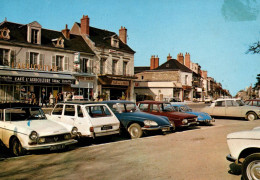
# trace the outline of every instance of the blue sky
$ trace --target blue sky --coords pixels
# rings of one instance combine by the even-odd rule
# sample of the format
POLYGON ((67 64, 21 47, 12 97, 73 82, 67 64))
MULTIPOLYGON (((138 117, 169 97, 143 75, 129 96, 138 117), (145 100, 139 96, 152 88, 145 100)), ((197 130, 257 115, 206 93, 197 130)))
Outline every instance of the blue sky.
POLYGON ((253 43, 260 40, 260 2, 256 0, 160 0, 73 0, 11 0, 1 0, 0 13, 0 22, 4 21, 5 17, 9 21, 23 24, 27 24, 33 21, 39 22, 43 28, 57 30, 63 30, 66 23, 70 29, 75 22, 80 22, 82 15, 88 15, 90 18, 90 26, 111 31, 118 33, 119 28, 124 25, 128 30, 128 44, 132 49, 136 51, 135 58, 135 66, 150 66, 150 55, 158 55, 161 64, 165 62, 166 58, 169 53, 176 59, 178 53, 190 53, 192 61, 201 65, 202 69, 208 71, 208 76, 213 77, 216 81, 221 82, 223 87, 229 90, 234 95, 240 90, 256 82, 256 77, 260 72, 260 54, 246 54, 248 47, 253 43))

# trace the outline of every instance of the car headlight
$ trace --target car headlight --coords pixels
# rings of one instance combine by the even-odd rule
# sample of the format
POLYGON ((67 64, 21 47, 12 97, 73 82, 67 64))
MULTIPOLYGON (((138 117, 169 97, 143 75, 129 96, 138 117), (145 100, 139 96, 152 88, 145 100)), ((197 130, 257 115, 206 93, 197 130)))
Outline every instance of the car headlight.
POLYGON ((200 114, 198 117, 198 119, 202 119, 203 118, 200 114))
POLYGON ((195 121, 198 121, 198 117, 197 118, 196 116, 195 121))
POLYGON ((70 134, 66 134, 65 136, 64 134, 64 139, 67 140, 71 138, 71 135, 70 134))
POLYGON ((187 119, 183 119, 182 122, 183 124, 187 124, 188 122, 188 120, 187 119))
POLYGON ((158 125, 155 121, 149 120, 145 120, 144 123, 145 126, 158 126, 158 125))
POLYGON ((32 131, 30 135, 29 136, 30 139, 32 140, 36 140, 38 137, 38 135, 36 131, 32 131))
POLYGON ((45 138, 44 137, 40 137, 42 138, 39 138, 39 143, 44 143, 45 142, 45 138))
POLYGON ((77 127, 73 127, 71 131, 72 136, 73 135, 77 135, 78 130, 77 127))

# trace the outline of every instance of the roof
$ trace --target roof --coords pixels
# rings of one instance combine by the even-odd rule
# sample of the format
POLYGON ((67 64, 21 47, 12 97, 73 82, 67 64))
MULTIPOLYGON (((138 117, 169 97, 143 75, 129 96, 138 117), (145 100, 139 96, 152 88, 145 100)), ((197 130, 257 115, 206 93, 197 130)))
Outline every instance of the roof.
POLYGON ((187 67, 179 62, 175 59, 171 59, 167 61, 155 69, 153 70, 180 70, 184 72, 189 72, 191 73, 194 72, 187 67))
POLYGON ((150 66, 140 66, 138 67, 134 67, 134 74, 135 74, 145 71, 150 70, 150 66))
POLYGON ((16 108, 21 107, 34 107, 41 108, 39 106, 25 103, 0 103, 0 109, 13 108, 15 108, 18 107, 16 108))
MULTIPOLYGON (((116 50, 125 51, 131 53, 135 53, 135 51, 130 48, 127 44, 125 44, 118 38, 119 40, 119 48, 111 46, 111 37, 115 35, 118 37, 117 34, 114 32, 109 31, 100 29, 93 27, 90 26, 89 29, 89 39, 91 39, 95 44, 95 46, 99 47, 103 47, 116 50)), ((76 24, 80 27, 81 27, 81 24, 79 23, 76 24)))
POLYGON ((170 104, 170 102, 162 101, 156 101, 150 100, 146 100, 144 101, 140 101, 136 103, 142 103, 146 104, 144 103, 149 104, 160 104, 165 103, 170 104))
MULTIPOLYGON (((58 49, 73 50, 73 51, 89 53, 94 55, 94 53, 87 44, 81 36, 79 35, 70 34, 70 39, 66 39, 61 31, 57 31, 41 28, 41 46, 49 47, 58 49), (55 47, 52 40, 55 39, 60 38, 61 36, 64 40, 64 48, 59 47, 55 47)), ((10 31, 10 38, 9 40, 5 40, 3 41, 16 42, 30 44, 32 43, 27 42, 27 24, 19 24, 11 22, 5 21, 0 24, 0 28, 4 28, 5 27, 9 29, 10 31)))

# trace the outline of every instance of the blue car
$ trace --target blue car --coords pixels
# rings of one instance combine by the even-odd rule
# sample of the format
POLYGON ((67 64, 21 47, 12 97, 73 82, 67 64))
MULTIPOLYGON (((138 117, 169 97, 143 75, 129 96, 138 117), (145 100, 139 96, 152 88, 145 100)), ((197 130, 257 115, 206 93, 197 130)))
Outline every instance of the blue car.
POLYGON ((211 117, 208 113, 202 112, 196 112, 192 111, 192 109, 188 106, 185 104, 171 104, 175 110, 175 111, 187 113, 195 115, 199 118, 198 119, 197 121, 201 124, 209 124, 215 121, 214 118, 211 117))
POLYGON ((122 100, 113 100, 109 101, 102 101, 99 103, 106 104, 107 104, 114 113, 120 122, 120 132, 128 132, 130 136, 132 139, 139 138, 143 135, 143 132, 154 131, 169 132, 173 130, 174 129, 168 118, 164 116, 160 116, 152 115, 147 113, 141 112, 134 102, 122 100))

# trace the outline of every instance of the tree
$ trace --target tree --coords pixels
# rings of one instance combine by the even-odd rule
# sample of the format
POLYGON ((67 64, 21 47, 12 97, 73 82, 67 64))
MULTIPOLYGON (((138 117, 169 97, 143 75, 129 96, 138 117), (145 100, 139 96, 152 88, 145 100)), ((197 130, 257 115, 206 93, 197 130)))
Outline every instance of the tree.
POLYGON ((249 53, 250 52, 254 54, 260 54, 260 41, 259 41, 255 43, 249 47, 248 52, 249 53))

